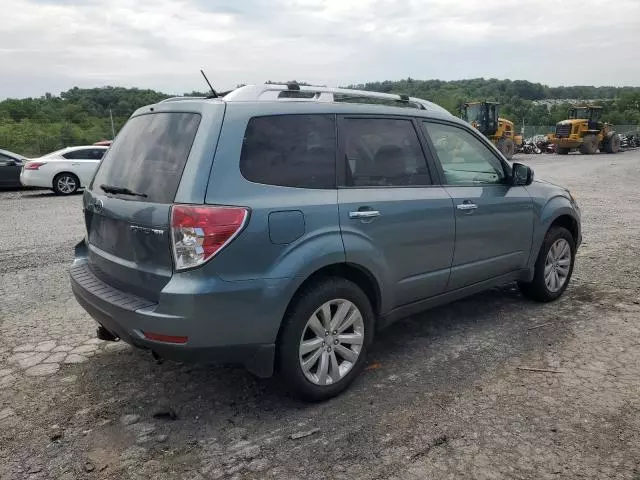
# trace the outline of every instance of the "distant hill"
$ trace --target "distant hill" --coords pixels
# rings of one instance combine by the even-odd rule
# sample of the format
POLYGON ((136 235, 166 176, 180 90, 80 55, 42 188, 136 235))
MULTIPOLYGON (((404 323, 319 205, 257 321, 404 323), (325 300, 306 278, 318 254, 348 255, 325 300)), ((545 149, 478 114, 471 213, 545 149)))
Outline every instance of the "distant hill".
MULTIPOLYGON (((27 155, 38 155, 66 146, 92 143, 99 140, 111 138, 111 113, 115 132, 121 127, 134 110, 142 106, 157 102, 172 95, 147 89, 112 87, 82 89, 75 87, 57 96, 48 93, 40 98, 8 99, 0 102, 0 147, 27 155)), ((605 120, 615 124, 640 124, 640 87, 604 87, 582 86, 553 87, 521 80, 475 79, 451 81, 431 80, 417 80, 409 78, 403 80, 374 82, 348 87, 381 92, 404 93, 438 103, 456 115, 466 101, 488 100, 499 101, 501 105, 501 115, 514 121, 519 125, 524 121, 528 125, 552 125, 565 117, 569 105, 559 100, 586 101, 602 104, 605 110, 603 116, 605 120)), ((205 95, 198 91, 185 95, 205 95)))
POLYGON ((571 99, 571 103, 578 101, 603 105, 605 120, 615 124, 640 124, 640 87, 605 87, 583 86, 553 87, 521 80, 473 79, 452 81, 430 80, 425 81, 408 78, 404 80, 376 82, 349 86, 355 88, 383 92, 405 93, 414 96, 427 99, 445 107, 452 113, 457 114, 464 103, 470 101, 489 100, 501 102, 501 115, 521 124, 523 119, 527 125, 553 125, 564 118, 570 105, 556 100, 571 99), (548 102, 544 100, 555 100, 548 102))

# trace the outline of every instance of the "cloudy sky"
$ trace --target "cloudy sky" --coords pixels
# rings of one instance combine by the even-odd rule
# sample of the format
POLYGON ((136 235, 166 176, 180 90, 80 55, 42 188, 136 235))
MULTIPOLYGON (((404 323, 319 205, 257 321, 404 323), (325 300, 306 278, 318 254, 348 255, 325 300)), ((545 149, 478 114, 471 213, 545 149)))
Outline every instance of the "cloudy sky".
POLYGON ((405 77, 452 79, 483 77, 523 79, 551 84, 640 85, 640 0, 523 1, 499 0, 167 0, 0 0, 0 98, 42 95, 46 92, 58 93, 74 86, 86 87, 112 85, 152 88, 172 93, 204 89, 198 70, 204 68, 216 88, 225 89, 239 84, 294 79, 330 85, 339 85, 405 77))

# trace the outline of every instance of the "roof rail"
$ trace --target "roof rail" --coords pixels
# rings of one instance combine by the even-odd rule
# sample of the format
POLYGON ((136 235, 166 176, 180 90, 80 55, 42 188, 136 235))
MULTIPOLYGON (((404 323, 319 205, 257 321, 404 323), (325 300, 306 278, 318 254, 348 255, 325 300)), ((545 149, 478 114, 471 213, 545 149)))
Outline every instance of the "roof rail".
POLYGON ((263 85, 247 85, 232 91, 225 96, 224 100, 228 102, 257 101, 305 101, 334 102, 339 101, 340 97, 349 98, 383 100, 400 103, 404 103, 411 107, 426 110, 437 111, 450 114, 446 109, 426 100, 405 95, 383 93, 377 92, 318 86, 305 86, 297 84, 282 85, 274 84, 265 84, 263 85))
POLYGON ((205 99, 210 97, 196 96, 177 96, 175 97, 171 97, 160 101, 159 103, 171 102, 178 101, 196 99, 205 99))

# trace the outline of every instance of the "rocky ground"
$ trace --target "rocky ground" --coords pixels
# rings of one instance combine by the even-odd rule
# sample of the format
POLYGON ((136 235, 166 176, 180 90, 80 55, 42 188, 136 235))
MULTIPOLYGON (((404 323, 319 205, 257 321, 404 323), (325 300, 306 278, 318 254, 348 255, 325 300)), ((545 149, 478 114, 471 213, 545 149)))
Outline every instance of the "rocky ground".
POLYGON ((570 288, 559 302, 542 306, 525 300, 511 285, 402 321, 379 335, 367 370, 346 394, 323 404, 307 405, 292 400, 271 380, 256 380, 242 369, 155 362, 150 355, 119 343, 106 344, 94 338, 95 325, 73 299, 66 276, 74 244, 83 236, 80 195, 62 199, 45 192, 0 192, 0 479, 187 479, 252 478, 322 479, 523 478, 601 478, 640 479, 640 238, 640 151, 612 155, 526 156, 519 159, 535 168, 536 176, 569 186, 583 208, 584 241, 570 288))

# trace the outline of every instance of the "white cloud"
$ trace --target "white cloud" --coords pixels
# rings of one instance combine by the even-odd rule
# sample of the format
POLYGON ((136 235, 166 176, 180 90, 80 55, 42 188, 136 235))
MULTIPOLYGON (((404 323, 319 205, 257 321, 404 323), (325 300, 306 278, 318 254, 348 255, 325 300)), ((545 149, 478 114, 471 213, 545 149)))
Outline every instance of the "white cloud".
POLYGON ((0 0, 3 19, 0 23, 0 97, 34 95, 64 90, 74 86, 99 86, 108 84, 155 88, 174 93, 203 88, 197 69, 204 66, 215 86, 224 89, 242 83, 294 79, 331 84, 340 84, 407 77, 448 79, 476 77, 518 78, 555 84, 640 84, 640 65, 635 54, 640 43, 640 1, 620 0, 606 9, 599 0, 583 0, 579 5, 553 0, 526 2, 503 0, 425 0, 421 1, 363 0, 107 0, 0 0))

